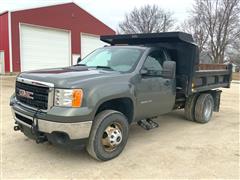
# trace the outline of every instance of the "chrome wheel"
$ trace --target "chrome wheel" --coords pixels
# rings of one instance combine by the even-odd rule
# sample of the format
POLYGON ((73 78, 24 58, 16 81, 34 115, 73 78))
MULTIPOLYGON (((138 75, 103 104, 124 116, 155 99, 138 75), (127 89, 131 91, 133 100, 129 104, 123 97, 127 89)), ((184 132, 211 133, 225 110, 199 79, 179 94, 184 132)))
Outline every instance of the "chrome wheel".
POLYGON ((120 112, 112 110, 105 110, 99 113, 98 113, 94 120, 88 142, 87 149, 88 153, 93 157, 98 160, 105 161, 112 159, 120 155, 124 148, 127 143, 128 137, 129 127, 129 123, 126 117, 120 112))
POLYGON ((113 123, 109 125, 105 130, 102 137, 102 144, 104 148, 105 151, 109 151, 110 152, 115 150, 118 145, 122 142, 122 128, 120 124, 118 123, 113 123))
POLYGON ((212 104, 211 100, 208 99, 205 104, 204 115, 207 119, 211 116, 212 110, 212 104))
POLYGON ((201 93, 197 100, 195 106, 195 121, 201 123, 205 123, 209 122, 212 116, 214 108, 214 101, 212 95, 207 93, 203 93, 202 95, 201 93))

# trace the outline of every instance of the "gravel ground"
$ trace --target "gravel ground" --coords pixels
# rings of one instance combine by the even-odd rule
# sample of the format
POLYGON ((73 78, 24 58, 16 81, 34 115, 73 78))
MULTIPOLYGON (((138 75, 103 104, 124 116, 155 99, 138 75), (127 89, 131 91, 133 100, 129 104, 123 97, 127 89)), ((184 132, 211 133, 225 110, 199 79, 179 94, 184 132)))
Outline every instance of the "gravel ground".
POLYGON ((22 133, 13 131, 13 123, 9 103, 9 98, 14 90, 14 77, 0 77, 1 85, 1 130, 1 140, 2 157, 1 161, 2 179, 17 178, 92 178, 116 179, 135 178, 148 178, 152 179, 167 178, 224 178, 239 179, 239 162, 240 158, 239 147, 239 88, 240 84, 232 84, 231 89, 223 89, 221 105, 221 109, 219 113, 214 113, 212 120, 207 124, 199 124, 185 120, 183 115, 183 111, 176 111, 160 117, 155 121, 159 123, 160 127, 147 132, 135 124, 131 128, 128 144, 122 154, 116 159, 106 162, 99 162, 91 158, 85 150, 73 150, 65 149, 53 146, 47 143, 39 145, 25 137, 22 133))

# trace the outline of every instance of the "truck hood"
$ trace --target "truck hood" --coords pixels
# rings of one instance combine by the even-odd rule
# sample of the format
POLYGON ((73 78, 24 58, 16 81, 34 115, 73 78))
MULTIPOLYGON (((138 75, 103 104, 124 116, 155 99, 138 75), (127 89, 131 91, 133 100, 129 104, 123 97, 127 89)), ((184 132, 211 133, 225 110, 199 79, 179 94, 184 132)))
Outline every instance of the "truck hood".
POLYGON ((91 68, 79 66, 73 66, 69 67, 61 68, 47 69, 32 71, 30 71, 24 72, 19 75, 19 77, 28 79, 33 80, 46 82, 53 83, 55 87, 64 88, 68 88, 73 87, 71 88, 77 87, 80 83, 87 82, 93 80, 101 79, 115 76, 119 76, 121 73, 116 71, 91 68))

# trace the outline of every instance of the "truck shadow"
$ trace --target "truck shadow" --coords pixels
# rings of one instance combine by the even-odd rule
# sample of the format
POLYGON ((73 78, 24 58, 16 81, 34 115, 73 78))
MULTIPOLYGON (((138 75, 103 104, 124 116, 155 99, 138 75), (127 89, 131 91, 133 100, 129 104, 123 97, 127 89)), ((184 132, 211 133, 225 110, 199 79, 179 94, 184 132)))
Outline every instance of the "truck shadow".
POLYGON ((191 126, 197 124, 194 122, 190 121, 185 118, 183 110, 179 110, 160 116, 157 118, 153 119, 153 121, 159 124, 159 127, 154 129, 148 130, 146 130, 142 128, 135 123, 135 124, 131 126, 130 134, 130 138, 131 140, 131 136, 138 137, 144 136, 144 134, 148 134, 148 138, 150 136, 157 136, 160 134, 157 132, 162 131, 168 131, 172 133, 175 131, 180 131, 185 127, 188 125, 191 126), (173 130, 174 128, 174 131, 172 131, 173 130))
MULTIPOLYGON (((184 111, 180 110, 178 110, 165 115, 159 117, 153 120, 159 124, 159 128, 153 129, 148 131, 142 128, 135 123, 131 124, 128 142, 126 149, 130 149, 134 151, 134 148, 139 148, 139 146, 135 146, 135 143, 141 142, 143 145, 148 143, 151 139, 158 139, 162 137, 160 136, 164 136, 163 130, 164 131, 170 133, 174 133, 174 131, 178 131, 182 129, 187 124, 191 125, 189 124, 195 123, 185 119, 184 115, 184 111)), ((51 156, 55 156, 53 159, 59 158, 65 161, 75 161, 75 160, 84 162, 88 161, 91 162, 95 162, 88 154, 85 147, 79 148, 69 148, 48 144, 50 143, 45 143, 41 145, 39 145, 35 144, 33 148, 41 149, 42 152, 51 154, 51 156)))

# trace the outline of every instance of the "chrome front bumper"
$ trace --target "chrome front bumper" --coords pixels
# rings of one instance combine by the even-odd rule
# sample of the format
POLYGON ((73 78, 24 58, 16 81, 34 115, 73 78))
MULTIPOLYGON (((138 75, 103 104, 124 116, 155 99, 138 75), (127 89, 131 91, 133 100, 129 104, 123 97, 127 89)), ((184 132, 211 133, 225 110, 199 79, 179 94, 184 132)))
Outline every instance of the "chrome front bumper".
POLYGON ((75 123, 64 123, 49 121, 41 119, 34 119, 34 121, 33 122, 33 117, 23 114, 17 111, 12 108, 12 113, 14 118, 16 122, 27 127, 32 128, 32 125, 31 125, 16 117, 16 115, 19 115, 31 121, 39 129, 37 130, 44 133, 48 133, 50 134, 54 132, 63 132, 67 134, 71 140, 75 139, 79 139, 88 138, 91 130, 92 122, 92 121, 79 122, 75 123))

